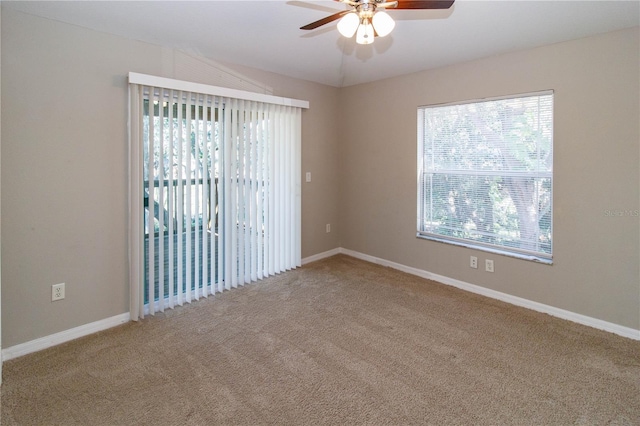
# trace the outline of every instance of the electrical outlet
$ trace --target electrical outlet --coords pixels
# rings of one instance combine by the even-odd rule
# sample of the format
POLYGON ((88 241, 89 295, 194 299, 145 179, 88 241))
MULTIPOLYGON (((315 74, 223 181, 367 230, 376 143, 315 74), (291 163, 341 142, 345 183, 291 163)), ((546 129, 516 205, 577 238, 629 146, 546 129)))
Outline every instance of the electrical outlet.
POLYGON ((311 182, 311 172, 306 172, 306 182, 311 182))
POLYGON ((476 256, 470 256, 470 267, 476 269, 477 269, 478 265, 477 263, 478 259, 476 256))
POLYGON ((486 259, 485 262, 485 270, 488 272, 494 272, 494 261, 489 259, 486 259))
POLYGON ((331 226, 330 224, 326 224, 326 233, 330 233, 331 231, 331 226))
POLYGON ((58 284, 52 285, 52 299, 50 300, 55 301, 60 300, 65 298, 65 283, 62 283, 58 284))

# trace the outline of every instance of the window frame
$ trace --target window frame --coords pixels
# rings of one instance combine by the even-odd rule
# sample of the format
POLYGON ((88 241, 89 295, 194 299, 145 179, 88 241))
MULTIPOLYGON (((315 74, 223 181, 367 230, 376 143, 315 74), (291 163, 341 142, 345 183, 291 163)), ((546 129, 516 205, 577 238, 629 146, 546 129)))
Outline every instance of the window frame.
MULTIPOLYGON (((546 264, 553 265, 553 148, 555 119, 554 115, 555 103, 555 94, 553 89, 540 91, 476 99, 418 106, 417 113, 417 238, 454 245, 546 264), (426 204, 426 192, 423 184, 426 170, 427 157, 425 153, 424 145, 427 141, 424 126, 424 114, 428 109, 443 107, 485 103, 486 102, 544 96, 551 95, 551 170, 544 172, 537 170, 525 174, 534 178, 548 178, 550 182, 549 216, 550 252, 546 253, 519 248, 487 243, 480 241, 439 234, 425 230, 426 204)), ((500 177, 508 176, 509 172, 501 174, 497 171, 490 173, 485 172, 475 173, 459 173, 475 176, 486 175, 500 177)))

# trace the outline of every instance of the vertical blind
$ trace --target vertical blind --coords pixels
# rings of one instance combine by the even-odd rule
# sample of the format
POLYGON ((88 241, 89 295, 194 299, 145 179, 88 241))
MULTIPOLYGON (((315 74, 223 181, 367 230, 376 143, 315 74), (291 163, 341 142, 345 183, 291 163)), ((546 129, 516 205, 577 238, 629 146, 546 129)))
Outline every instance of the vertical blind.
POLYGON ((553 92, 549 91, 502 98, 418 108, 418 162, 419 174, 418 197, 418 236, 483 249, 487 249, 524 258, 550 263, 552 258, 552 188, 553 166, 553 92))
POLYGON ((133 320, 252 282, 301 265, 300 161, 301 157, 301 106, 290 105, 296 102, 305 107, 304 101, 283 100, 268 96, 155 78, 150 82, 162 84, 147 85, 145 76, 130 75, 130 256, 131 316, 133 320), (228 97, 225 92, 242 97, 228 97))

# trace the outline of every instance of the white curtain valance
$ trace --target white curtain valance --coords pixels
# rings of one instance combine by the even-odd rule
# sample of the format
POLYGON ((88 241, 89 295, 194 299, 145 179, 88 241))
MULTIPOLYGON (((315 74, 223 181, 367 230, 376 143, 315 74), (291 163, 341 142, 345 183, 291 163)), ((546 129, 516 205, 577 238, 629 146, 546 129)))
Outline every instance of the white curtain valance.
POLYGON ((162 88, 166 90, 170 90, 203 94, 249 101, 253 101, 285 106, 289 106, 307 109, 309 108, 309 102, 304 100, 293 99, 258 93, 202 84, 143 74, 132 72, 129 73, 129 84, 136 84, 149 87, 162 88))

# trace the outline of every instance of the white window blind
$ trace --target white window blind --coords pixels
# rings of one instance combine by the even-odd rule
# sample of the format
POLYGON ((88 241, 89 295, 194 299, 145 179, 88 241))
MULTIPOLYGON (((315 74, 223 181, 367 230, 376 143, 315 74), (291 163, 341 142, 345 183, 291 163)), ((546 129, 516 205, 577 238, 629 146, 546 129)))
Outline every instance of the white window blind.
POLYGON ((418 236, 497 252, 549 263, 552 259, 553 117, 553 92, 543 92, 512 97, 453 104, 419 107, 418 112, 418 236))
POLYGON ((179 305, 251 282, 301 265, 300 208, 301 106, 304 102, 159 78, 132 74, 130 78, 130 247, 131 316, 133 320, 179 305), (232 98, 214 94, 218 92, 240 96, 249 99, 232 98), (163 86, 146 85, 147 80, 163 86))

